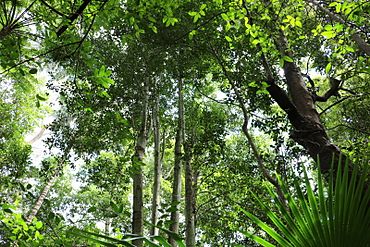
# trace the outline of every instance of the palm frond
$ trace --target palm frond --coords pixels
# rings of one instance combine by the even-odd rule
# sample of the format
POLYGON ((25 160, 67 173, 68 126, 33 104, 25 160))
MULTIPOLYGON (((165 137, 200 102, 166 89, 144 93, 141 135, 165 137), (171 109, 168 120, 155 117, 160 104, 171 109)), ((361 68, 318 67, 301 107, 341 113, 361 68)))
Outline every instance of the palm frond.
MULTIPOLYGON (((264 210, 266 214, 271 221, 273 225, 268 225, 260 220, 252 214, 243 210, 247 217, 275 240, 278 246, 307 247, 333 247, 348 246, 365 247, 370 246, 370 192, 368 189, 367 172, 360 173, 358 166, 351 166, 351 170, 347 162, 344 166, 339 165, 336 174, 331 171, 328 176, 328 183, 323 178, 323 176, 319 170, 316 182, 317 186, 317 191, 314 190, 306 170, 304 170, 303 183, 298 180, 294 181, 295 198, 289 191, 288 185, 284 184, 279 180, 282 188, 287 197, 289 210, 285 209, 275 192, 268 190, 271 195, 278 207, 280 214, 275 213, 254 195, 258 203, 264 210)), ((254 234, 248 232, 244 232, 245 235, 263 246, 268 247, 275 246, 274 244, 254 234)))

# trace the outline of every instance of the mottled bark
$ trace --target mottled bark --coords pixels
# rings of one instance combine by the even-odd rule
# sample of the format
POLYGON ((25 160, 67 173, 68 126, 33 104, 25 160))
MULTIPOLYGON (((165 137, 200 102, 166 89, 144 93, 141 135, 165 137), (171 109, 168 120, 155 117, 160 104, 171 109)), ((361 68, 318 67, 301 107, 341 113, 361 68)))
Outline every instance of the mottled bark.
POLYGON ((50 190, 56 181, 59 176, 57 175, 59 174, 55 174, 47 183, 43 189, 34 205, 29 214, 26 218, 26 221, 29 225, 30 224, 35 216, 36 216, 40 209, 43 204, 44 201, 50 190))
POLYGON ((161 186, 162 168, 161 160, 160 143, 160 130, 159 107, 159 96, 157 96, 154 108, 153 109, 153 122, 154 144, 154 170, 153 193, 152 204, 151 221, 152 225, 151 234, 154 235, 158 235, 158 228, 155 227, 158 221, 158 211, 160 204, 160 190, 161 186))
POLYGON ((191 152, 190 147, 187 146, 185 152, 186 152, 185 165, 185 225, 186 229, 185 231, 186 247, 195 247, 195 208, 196 204, 195 189, 194 175, 192 165, 192 156, 191 152))
POLYGON ((40 194, 27 217, 25 218, 27 223, 31 223, 33 219, 38 213, 43 204, 44 201, 50 190, 55 183, 58 178, 59 178, 60 174, 60 173, 63 169, 63 165, 68 156, 71 149, 70 145, 66 150, 64 154, 60 159, 58 163, 57 169, 58 169, 49 181, 48 181, 43 189, 40 194))
MULTIPOLYGON (((289 93, 289 97, 275 82, 274 76, 268 63, 266 58, 262 55, 262 62, 266 72, 267 78, 267 83, 270 85, 267 89, 271 96, 286 113, 294 129, 291 135, 292 139, 305 148, 311 157, 315 160, 319 160, 320 167, 323 173, 329 170, 334 158, 334 164, 338 164, 339 157, 343 156, 343 161, 347 160, 338 147, 331 142, 322 124, 318 113, 315 108, 314 100, 311 94, 306 88, 302 74, 298 66, 293 62, 284 61, 284 71, 289 93)), ((283 33, 281 31, 279 40, 276 43, 282 54, 293 58, 292 52, 288 49, 288 43, 283 33)))
MULTIPOLYGON (((147 113, 148 107, 148 94, 149 86, 147 82, 143 91, 142 109, 141 116, 141 124, 139 132, 137 137, 134 156, 132 157, 134 169, 133 180, 133 203, 132 226, 132 233, 138 235, 143 235, 143 182, 142 163, 145 153, 147 142, 147 122, 148 117, 147 113)), ((136 246, 140 247, 143 246, 143 240, 138 239, 131 242, 136 246)))
MULTIPOLYGON (((176 138, 175 145, 175 156, 174 171, 173 184, 172 199, 171 204, 177 208, 171 212, 170 221, 171 219, 170 231, 177 233, 179 232, 179 205, 181 198, 181 184, 182 162, 182 148, 183 144, 184 124, 185 126, 184 119, 184 112, 183 89, 183 82, 181 77, 178 81, 178 122, 176 138)), ((170 236, 169 241, 172 246, 177 246, 175 239, 170 236)))

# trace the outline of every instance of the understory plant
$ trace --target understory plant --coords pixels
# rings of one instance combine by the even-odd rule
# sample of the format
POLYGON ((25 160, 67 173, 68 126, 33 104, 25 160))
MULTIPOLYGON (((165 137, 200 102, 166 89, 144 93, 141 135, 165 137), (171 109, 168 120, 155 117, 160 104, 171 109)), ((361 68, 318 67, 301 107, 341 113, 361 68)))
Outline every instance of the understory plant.
MULTIPOLYGON (((107 246, 111 247, 122 246, 136 247, 132 243, 132 241, 140 239, 144 242, 144 246, 157 247, 171 247, 167 240, 162 236, 157 235, 153 236, 141 236, 133 234, 120 234, 119 236, 111 237, 111 236, 99 233, 88 231, 83 230, 73 227, 68 232, 69 234, 80 238, 85 239, 99 246, 107 246)), ((179 247, 185 247, 183 240, 179 235, 168 230, 164 228, 156 226, 158 228, 169 236, 173 237, 179 247)))
POLYGON ((247 237, 251 238, 263 246, 268 247, 276 246, 291 247, 347 247, 351 246, 362 247, 370 246, 370 193, 368 189, 368 168, 360 172, 358 166, 354 165, 350 165, 345 161, 343 166, 339 160, 337 172, 333 172, 333 169, 323 176, 319 170, 315 183, 315 187, 311 182, 304 168, 303 184, 301 181, 295 180, 292 193, 289 186, 279 181, 286 196, 287 206, 279 200, 278 195, 269 188, 269 192, 278 207, 278 214, 270 208, 255 195, 254 196, 260 206, 263 208, 271 222, 270 226, 259 219, 249 212, 243 211, 246 215, 276 242, 272 243, 254 233, 244 232, 247 237))

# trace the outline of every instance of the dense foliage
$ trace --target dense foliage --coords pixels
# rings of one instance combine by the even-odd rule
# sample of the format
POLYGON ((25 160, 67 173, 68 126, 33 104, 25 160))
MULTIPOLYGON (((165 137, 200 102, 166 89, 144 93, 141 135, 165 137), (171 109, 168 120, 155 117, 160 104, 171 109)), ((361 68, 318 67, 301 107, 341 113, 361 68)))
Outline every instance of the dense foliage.
MULTIPOLYGON (((301 211, 310 212, 320 221, 336 221, 321 214, 333 205, 324 201, 326 191, 344 190, 347 194, 335 193, 335 201, 344 203, 348 213, 362 211, 368 220, 368 203, 361 203, 367 197, 363 191, 353 189, 357 177, 365 178, 369 159, 370 73, 370 3, 366 0, 331 1, 301 0, 229 0, 195 1, 151 0, 143 1, 121 0, 2 0, 0 7, 0 246, 256 246, 261 242, 267 246, 284 245, 286 237, 300 235, 299 231, 291 233, 286 228, 301 211), (314 193, 308 178, 314 175, 320 191, 314 193), (354 198, 360 203, 348 205, 345 198, 354 198), (339 173, 336 181, 324 178, 339 173), (284 231, 278 237, 274 231, 284 231), (349 171, 343 172, 345 164, 349 171)), ((315 235, 328 242, 330 229, 315 228, 315 235)), ((297 241, 286 246, 308 246, 297 241)), ((365 220, 363 230, 370 224, 365 220)))

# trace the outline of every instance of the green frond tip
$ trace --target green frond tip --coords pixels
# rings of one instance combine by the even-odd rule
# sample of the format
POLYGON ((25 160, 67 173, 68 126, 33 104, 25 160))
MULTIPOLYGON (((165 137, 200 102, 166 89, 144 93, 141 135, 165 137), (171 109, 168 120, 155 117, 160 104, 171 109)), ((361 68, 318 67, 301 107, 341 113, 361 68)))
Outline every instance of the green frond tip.
MULTIPOLYGON (((295 247, 345 247, 349 246, 364 247, 370 247, 370 212, 369 208, 370 202, 370 192, 368 182, 368 170, 364 170, 360 172, 358 165, 350 164, 346 161, 339 159, 338 164, 332 164, 332 168, 329 172, 328 176, 323 176, 319 170, 313 185, 305 168, 304 175, 299 181, 297 180, 291 185, 285 184, 278 180, 283 191, 287 193, 287 197, 289 210, 285 210, 278 202, 278 210, 273 210, 266 203, 259 200, 255 194, 254 197, 272 223, 269 225, 262 221, 251 213, 241 209, 248 218, 270 236, 280 246, 286 247, 290 246, 295 247), (294 188, 295 192, 289 192, 291 188, 294 188), (323 177, 327 177, 326 181, 323 177)), ((270 247, 275 245, 262 237, 246 231, 240 231, 247 237, 261 245, 270 247)), ((274 191, 273 198, 278 197, 274 191)))

